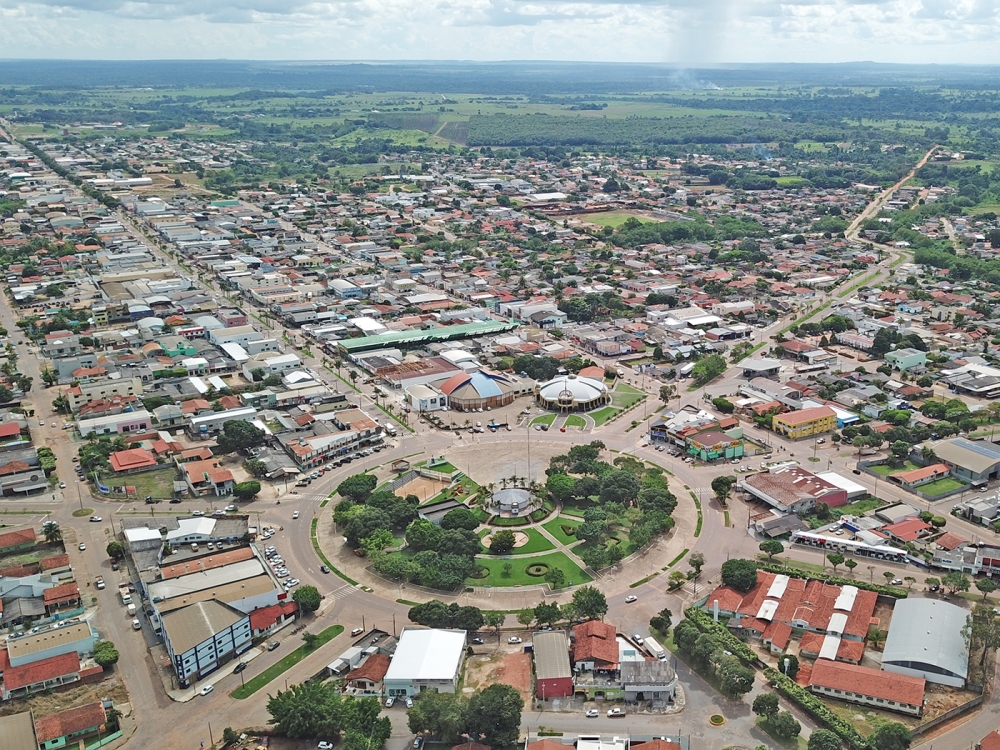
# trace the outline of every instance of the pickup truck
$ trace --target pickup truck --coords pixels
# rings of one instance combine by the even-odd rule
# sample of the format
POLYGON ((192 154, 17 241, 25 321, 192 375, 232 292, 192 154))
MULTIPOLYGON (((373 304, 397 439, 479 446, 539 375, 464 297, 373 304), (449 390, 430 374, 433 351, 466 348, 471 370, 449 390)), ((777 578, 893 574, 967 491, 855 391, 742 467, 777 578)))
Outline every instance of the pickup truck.
POLYGON ((611 709, 607 712, 607 716, 611 718, 616 718, 623 717, 627 714, 624 709, 620 707, 616 707, 611 709))
POLYGON ((96 577, 96 588, 100 590, 105 588, 106 586, 103 576, 100 575, 96 577))

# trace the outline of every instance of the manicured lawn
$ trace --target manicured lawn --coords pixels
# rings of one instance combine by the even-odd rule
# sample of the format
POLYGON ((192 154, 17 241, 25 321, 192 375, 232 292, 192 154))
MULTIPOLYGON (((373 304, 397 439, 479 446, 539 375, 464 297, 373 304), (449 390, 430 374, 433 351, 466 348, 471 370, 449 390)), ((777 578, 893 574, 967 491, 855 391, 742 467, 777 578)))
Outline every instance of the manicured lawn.
POLYGON ((885 477, 908 471, 919 469, 921 467, 909 461, 905 461, 901 467, 894 467, 887 464, 869 467, 869 470, 873 471, 881 476, 885 477))
POLYGON ((317 647, 310 650, 304 644, 293 651, 276 663, 251 679, 245 680, 245 684, 235 690, 230 694, 237 699, 245 699, 278 677, 311 653, 343 632, 344 627, 340 625, 334 625, 319 633, 319 641, 317 647))
POLYGON ((612 393, 612 404, 620 409, 626 408, 640 401, 643 395, 642 391, 620 381, 612 393))
POLYGON ((585 419, 579 415, 573 414, 568 417, 566 421, 564 426, 568 428, 571 427, 577 427, 581 429, 585 428, 587 423, 585 419))
POLYGON ((533 419, 530 424, 533 425, 539 425, 543 424, 551 426, 555 419, 557 415, 553 413, 540 416, 533 419))
POLYGON ((427 462, 422 462, 415 465, 417 467, 421 467, 429 470, 446 474, 449 474, 456 471, 456 467, 447 461, 430 467, 427 462))
MULTIPOLYGON (((518 532, 527 534, 529 538, 527 543, 521 547, 517 547, 508 554, 513 555, 520 555, 529 554, 547 551, 555 549, 555 545, 535 529, 529 528, 524 529, 510 529, 516 533, 518 532)), ((480 541, 484 537, 489 530, 483 530, 480 534, 480 541)), ((483 554, 490 554, 488 548, 483 547, 483 554)))
POLYGON ((589 416, 594 420, 596 426, 601 426, 606 422, 620 410, 612 406, 608 406, 593 412, 589 412, 589 416))
POLYGON ((553 568, 559 568, 564 571, 568 586, 570 581, 575 585, 593 580, 562 552, 555 552, 551 554, 528 558, 505 560, 501 558, 476 557, 476 565, 488 568, 491 574, 485 578, 468 578, 465 584, 469 586, 481 586, 488 585, 496 587, 527 586, 545 584, 544 576, 531 576, 526 573, 527 565, 543 564, 553 568), (512 564, 510 577, 503 577, 502 572, 505 561, 512 564))
POLYGON ((932 496, 959 489, 965 486, 962 482, 950 477, 946 477, 924 485, 922 485, 918 488, 921 492, 927 495, 932 496))
POLYGON ((582 520, 561 515, 542 524, 543 528, 550 534, 564 545, 572 545, 578 541, 575 535, 569 535, 564 532, 562 528, 563 526, 574 529, 582 524, 582 520))

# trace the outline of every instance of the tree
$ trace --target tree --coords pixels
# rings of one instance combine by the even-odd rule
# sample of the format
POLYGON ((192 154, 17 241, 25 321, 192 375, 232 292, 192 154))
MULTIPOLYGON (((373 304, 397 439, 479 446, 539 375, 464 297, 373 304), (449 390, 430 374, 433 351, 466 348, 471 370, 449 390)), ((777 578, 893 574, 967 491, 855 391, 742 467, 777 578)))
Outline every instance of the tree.
POLYGON ((774 717, 779 711, 779 702, 777 694, 773 693, 762 693, 756 696, 752 704, 752 711, 757 715, 766 718, 774 717))
POLYGON ((311 651, 318 647, 320 640, 320 636, 316 634, 307 631, 303 633, 302 637, 304 642, 305 650, 311 651))
POLYGON ((261 485, 259 481, 251 480, 252 481, 243 482, 236 484, 233 489, 234 496, 242 500, 246 500, 251 499, 261 492, 261 485))
POLYGON ((768 561, 770 562, 774 555, 780 555, 784 550, 784 545, 779 540, 767 540, 759 544, 759 549, 768 556, 768 561))
POLYGON ((991 578, 986 577, 975 580, 975 587, 983 594, 983 601, 985 601, 988 595, 997 589, 997 585, 991 578))
POLYGON ((409 610, 408 616, 411 621, 432 628, 454 628, 472 631, 479 630, 486 622, 484 614, 478 608, 471 606, 460 606, 456 603, 446 604, 438 600, 432 600, 419 605, 416 605, 409 610))
POLYGON ((866 634, 866 640, 876 648, 878 648, 879 644, 884 641, 887 635, 886 631, 879 628, 875 625, 870 625, 866 634))
POLYGON ((391 521, 388 515, 383 511, 378 509, 363 507, 357 512, 351 515, 344 529, 344 535, 349 545, 354 548, 360 547, 361 541, 369 537, 379 529, 391 529, 391 521))
POLYGON ((112 641, 99 641, 94 644, 93 650, 95 663, 103 667, 109 667, 114 665, 119 660, 120 654, 112 641))
POLYGON ((731 490, 736 481, 735 476, 725 475, 721 475, 712 479, 711 486, 716 496, 723 505, 728 497, 731 490))
POLYGON ((997 617, 996 611, 989 605, 980 603, 975 605, 972 612, 967 616, 966 622, 961 631, 970 655, 977 651, 981 652, 980 666, 985 664, 988 656, 994 652, 1000 645, 1000 621, 997 617))
POLYGON ((253 477, 261 478, 267 475, 267 466, 263 461, 256 459, 248 459, 244 465, 246 469, 253 477))
POLYGON ((783 656, 779 664, 779 666, 783 674, 794 680, 799 669, 799 662, 797 656, 788 653, 787 655, 783 656))
POLYGON ((667 403, 675 397, 676 393, 676 386, 670 385, 662 385, 659 389, 659 398, 663 403, 667 403))
POLYGON ((890 451, 896 460, 903 461, 910 452, 912 445, 903 441, 899 440, 892 443, 890 447, 890 451))
POLYGON ((121 543, 116 541, 112 541, 107 544, 106 549, 109 558, 116 560, 122 560, 125 556, 125 546, 121 543))
POLYGON ((849 570, 852 576, 854 570, 858 565, 857 561, 850 559, 846 559, 844 563, 849 570))
POLYGON ((649 624, 651 629, 659 633, 665 637, 668 633, 672 620, 672 613, 670 609, 664 608, 650 619, 649 624))
POLYGON ((692 578, 697 579, 700 575, 703 568, 706 562, 704 554, 699 552, 691 554, 688 558, 688 563, 692 570, 692 578))
POLYGON ((583 586, 575 591, 572 598, 572 606, 579 617, 591 620, 603 618, 608 610, 607 600, 603 592, 593 586, 583 586))
POLYGON ((381 552, 394 543, 394 537, 391 531, 383 528, 375 530, 367 537, 361 540, 360 547, 365 557, 372 557, 372 555, 381 552))
POLYGON ((311 585, 304 585, 296 588, 293 593, 292 598, 302 611, 308 613, 315 612, 320 607, 321 601, 321 597, 316 587, 311 585))
POLYGON ((833 567, 836 574, 837 567, 841 564, 844 563, 845 559, 844 555, 837 553, 831 553, 827 555, 827 559, 833 567))
POLYGON ((766 720, 767 728, 772 735, 778 740, 786 743, 790 743, 798 737, 801 731, 801 725, 789 711, 783 711, 766 720))
POLYGON ((516 539, 513 531, 507 529, 503 529, 492 534, 490 544, 490 552, 497 555, 504 555, 508 554, 513 550, 516 539))
POLYGON ((727 399, 723 397, 717 397, 712 400, 712 403, 716 410, 723 414, 732 414, 735 410, 735 405, 727 399))
POLYGON ((723 694, 731 698, 737 698, 751 691, 753 687, 755 676, 755 672, 743 665, 736 656, 724 655, 716 660, 715 672, 720 682, 720 689, 723 694))
POLYGON ((371 495, 378 483, 376 476, 369 474, 357 474, 349 477, 340 483, 337 488, 337 492, 343 497, 348 498, 357 503, 362 503, 371 495))
POLYGON ((407 722, 411 731, 415 734, 426 734, 450 745, 458 740, 463 730, 468 702, 466 698, 456 693, 439 693, 433 690, 427 690, 417 695, 407 716, 407 722))
POLYGON ((435 738, 450 745, 457 742, 463 729, 467 708, 467 699, 460 694, 448 693, 439 693, 429 689, 416 696, 413 707, 408 711, 408 726, 411 732, 418 734, 426 733, 435 738))
POLYGON ((542 602, 535 606, 533 613, 535 621, 540 625, 553 625, 561 619, 561 612, 558 604, 542 602))
POLYGON ((573 496, 575 484, 575 480, 565 473, 559 472, 549 476, 546 482, 546 489, 554 500, 564 502, 568 500, 573 496))
POLYGON ((478 528, 480 523, 475 514, 468 508, 463 506, 450 511, 441 519, 440 526, 441 530, 463 529, 473 531, 478 528))
POLYGON ((637 498, 640 490, 640 484, 638 478, 630 471, 620 469, 609 472, 601 479, 600 490, 600 498, 603 503, 620 503, 624 505, 628 505, 637 498))
POLYGON ((587 547, 580 552, 580 557, 587 566, 593 570, 598 571, 607 566, 608 562, 608 557, 604 546, 595 545, 587 547))
POLYGON ((961 571, 954 570, 946 574, 941 580, 942 585, 950 589, 952 593, 959 592, 964 592, 969 590, 971 583, 968 577, 964 575, 961 571))
POLYGON ((518 612, 516 618, 519 624, 527 628, 536 618, 533 610, 529 609, 523 609, 518 612))
POLYGON ((726 361, 721 355, 714 354, 701 358, 695 365, 691 373, 696 385, 701 386, 706 384, 710 381, 724 372, 727 368, 726 361))
POLYGON ((266 433, 246 420, 233 420, 225 423, 223 431, 217 438, 218 449, 220 453, 244 452, 252 448, 259 447, 265 443, 266 433))
POLYGON ((816 728, 810 735, 807 745, 807 750, 843 750, 843 744, 839 736, 830 730, 823 728, 816 728))
POLYGON ((47 543, 54 543, 62 540, 62 533, 58 523, 54 521, 47 521, 42 524, 41 530, 44 538, 47 543))
POLYGON ((552 567, 545 573, 544 580, 554 589, 560 588, 566 584, 566 576, 562 568, 552 567))
POLYGON ((304 682, 291 685, 287 691, 279 691, 268 699, 267 708, 270 715, 269 723, 275 724, 275 732, 296 739, 322 736, 334 739, 354 722, 354 729, 367 722, 362 721, 365 715, 370 716, 373 703, 376 717, 379 710, 377 699, 368 698, 362 699, 342 698, 334 686, 319 682, 304 682))
POLYGON ((503 612, 492 611, 490 612, 484 613, 484 619, 486 625, 495 629, 496 634, 499 640, 499 632, 504 623, 506 616, 503 612))
POLYGON ((903 724, 896 722, 889 722, 880 726, 869 738, 870 745, 881 750, 908 750, 912 741, 912 736, 909 729, 903 724))
POLYGON ((239 741, 239 736, 236 731, 229 727, 224 727, 222 736, 224 744, 234 744, 239 741))
POLYGON ((721 578, 723 584, 729 586, 742 593, 748 593, 757 583, 757 566, 752 560, 738 559, 729 559, 722 565, 721 578))
POLYGON ((521 715, 524 705, 523 699, 517 689, 509 685, 501 684, 493 684, 470 698, 464 725, 471 741, 480 741, 494 748, 512 746, 517 740, 520 731, 521 715))

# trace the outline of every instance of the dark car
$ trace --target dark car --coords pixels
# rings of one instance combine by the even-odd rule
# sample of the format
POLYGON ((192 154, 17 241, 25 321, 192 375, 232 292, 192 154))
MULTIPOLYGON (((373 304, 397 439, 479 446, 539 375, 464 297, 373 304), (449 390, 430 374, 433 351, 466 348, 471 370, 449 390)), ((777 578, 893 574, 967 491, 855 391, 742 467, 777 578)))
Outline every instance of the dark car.
POLYGON ((330 570, 326 565, 321 565, 320 567, 320 571, 325 574, 329 574, 330 570))
POLYGON ((246 669, 247 665, 245 662, 240 662, 233 668, 233 673, 239 673, 246 669))
POLYGON ((180 498, 171 498, 169 502, 171 503, 169 504, 178 504, 182 502, 180 498))
POLYGON ((861 475, 861 470, 857 469, 853 469, 852 472, 857 475, 861 475))
POLYGON ((933 592, 937 592, 940 588, 940 586, 936 584, 929 586, 929 591, 933 592))
POLYGON ((113 561, 111 565, 113 571, 118 571, 119 569, 119 564, 115 561, 113 561))

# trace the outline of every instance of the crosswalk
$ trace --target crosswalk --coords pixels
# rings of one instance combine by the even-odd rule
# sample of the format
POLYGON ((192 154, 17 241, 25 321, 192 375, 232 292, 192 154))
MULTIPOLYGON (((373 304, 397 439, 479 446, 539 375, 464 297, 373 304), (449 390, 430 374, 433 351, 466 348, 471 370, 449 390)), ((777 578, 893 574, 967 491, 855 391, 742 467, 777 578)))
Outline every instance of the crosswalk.
POLYGON ((346 584, 340 588, 335 590, 327 595, 327 599, 339 600, 347 598, 357 592, 357 589, 353 586, 349 584, 346 584))

